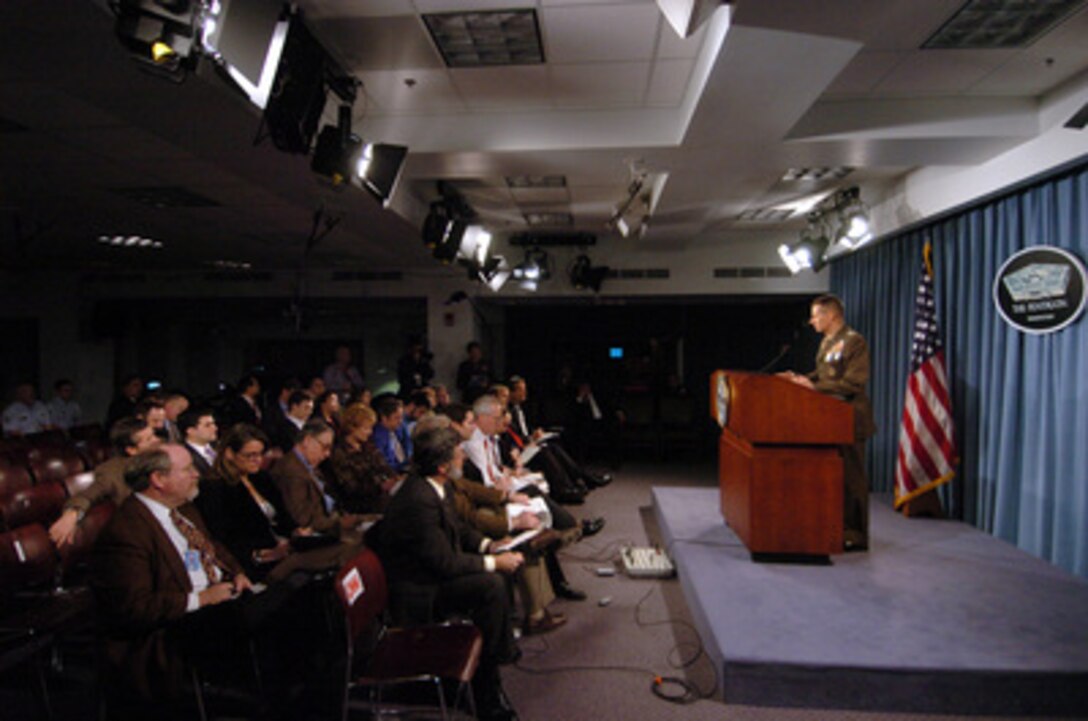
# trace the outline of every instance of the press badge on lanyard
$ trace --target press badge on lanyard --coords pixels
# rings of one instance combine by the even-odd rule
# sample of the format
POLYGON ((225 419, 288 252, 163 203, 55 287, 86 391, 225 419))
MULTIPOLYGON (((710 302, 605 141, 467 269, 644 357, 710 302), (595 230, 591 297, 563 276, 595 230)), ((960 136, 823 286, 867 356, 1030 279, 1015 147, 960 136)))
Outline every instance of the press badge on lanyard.
POLYGON ((184 556, 184 562, 187 572, 200 572, 202 568, 201 560, 199 551, 190 549, 185 551, 184 556))

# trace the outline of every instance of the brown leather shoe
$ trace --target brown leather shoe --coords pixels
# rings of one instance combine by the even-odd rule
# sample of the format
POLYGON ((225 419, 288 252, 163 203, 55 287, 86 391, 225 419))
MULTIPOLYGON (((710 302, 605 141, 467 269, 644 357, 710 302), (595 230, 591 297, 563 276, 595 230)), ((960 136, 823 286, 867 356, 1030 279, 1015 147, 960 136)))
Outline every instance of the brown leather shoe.
POLYGON ((526 619, 523 629, 524 635, 537 635, 550 632, 565 624, 567 620, 566 616, 561 613, 552 613, 546 610, 541 618, 536 620, 526 619))

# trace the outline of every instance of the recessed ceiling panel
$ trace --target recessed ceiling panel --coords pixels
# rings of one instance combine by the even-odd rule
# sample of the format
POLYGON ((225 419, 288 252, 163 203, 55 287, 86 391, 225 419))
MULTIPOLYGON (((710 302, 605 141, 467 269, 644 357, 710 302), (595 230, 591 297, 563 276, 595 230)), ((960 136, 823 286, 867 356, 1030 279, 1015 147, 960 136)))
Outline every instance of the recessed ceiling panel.
POLYGON ((547 68, 543 66, 520 66, 518 67, 458 69, 450 71, 452 82, 469 109, 537 109, 550 107, 551 103, 547 68))
POLYGON ((545 51, 549 64, 638 60, 652 59, 661 17, 655 4, 637 5, 623 5, 547 8, 541 12, 542 31, 545 51))
POLYGON ((585 65, 562 65, 550 69, 554 103, 560 107, 585 108, 641 105, 644 101, 650 67, 648 63, 616 63, 585 65))

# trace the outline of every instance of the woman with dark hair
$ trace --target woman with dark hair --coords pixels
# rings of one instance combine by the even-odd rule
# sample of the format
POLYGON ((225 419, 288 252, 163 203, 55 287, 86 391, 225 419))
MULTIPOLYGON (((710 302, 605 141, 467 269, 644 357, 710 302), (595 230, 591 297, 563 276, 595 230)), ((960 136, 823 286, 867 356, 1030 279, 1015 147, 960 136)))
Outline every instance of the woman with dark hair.
POLYGON ((268 441, 264 433, 253 425, 239 424, 230 429, 221 440, 212 475, 200 481, 200 492, 195 502, 214 537, 224 544, 244 566, 250 579, 272 582, 283 580, 296 571, 315 571, 336 568, 357 549, 344 543, 303 551, 296 551, 291 539, 311 535, 310 529, 297 527, 284 509, 281 496, 269 477, 261 469, 261 463, 268 441))
POLYGON ((390 490, 401 477, 388 464, 384 457, 370 439, 376 420, 376 414, 368 405, 354 404, 345 409, 341 415, 341 431, 327 464, 328 471, 325 476, 341 506, 350 513, 373 514, 382 513, 388 500, 390 490))
POLYGON ((341 407, 339 397, 337 393, 331 390, 327 390, 315 398, 313 417, 321 418, 332 428, 338 436, 340 432, 340 421, 341 407))

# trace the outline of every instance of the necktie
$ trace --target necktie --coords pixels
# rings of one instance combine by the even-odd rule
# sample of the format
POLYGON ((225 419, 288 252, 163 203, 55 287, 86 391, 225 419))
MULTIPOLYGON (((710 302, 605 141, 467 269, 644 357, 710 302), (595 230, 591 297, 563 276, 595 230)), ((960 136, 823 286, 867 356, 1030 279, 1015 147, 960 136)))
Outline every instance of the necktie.
POLYGON ((395 434, 391 435, 394 455, 398 463, 403 464, 406 459, 405 451, 397 436, 395 434))
POLYGON ((491 442, 489 438, 484 438, 485 457, 484 472, 487 479, 488 485, 494 486, 495 484, 493 473, 493 458, 491 448, 491 442))
POLYGON ((213 448, 209 445, 205 446, 204 453, 205 457, 209 464, 214 466, 216 457, 216 454, 213 448))
POLYGON ((199 552, 201 565, 210 583, 214 583, 221 577, 216 564, 214 548, 205 535, 175 509, 171 509, 170 518, 178 530, 186 540, 190 549, 199 552))

